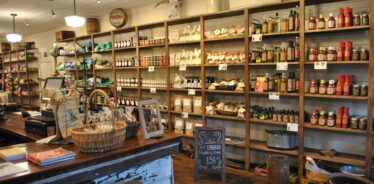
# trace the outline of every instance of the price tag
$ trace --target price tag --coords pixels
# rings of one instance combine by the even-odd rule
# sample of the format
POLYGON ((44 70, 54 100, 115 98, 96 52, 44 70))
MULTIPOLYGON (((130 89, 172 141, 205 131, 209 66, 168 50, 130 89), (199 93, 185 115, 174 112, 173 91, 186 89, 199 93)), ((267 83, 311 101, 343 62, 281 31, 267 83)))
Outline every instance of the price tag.
POLYGON ((287 131, 298 132, 298 128, 299 124, 293 123, 287 123, 287 131))
POLYGON ((262 42, 262 34, 255 34, 253 35, 252 36, 252 42, 262 42))
POLYGON ((288 62, 278 62, 276 66, 276 70, 288 70, 288 62))
POLYGON ((156 93, 156 88, 150 88, 150 93, 156 93))
POLYGON ((188 112, 182 112, 182 118, 187 119, 188 117, 188 112))
POLYGON ((120 92, 122 91, 122 87, 121 86, 117 86, 117 91, 120 92))
POLYGON ((149 66, 148 68, 148 72, 154 72, 154 66, 149 66))
POLYGON ((326 61, 323 61, 319 62, 314 62, 314 69, 317 70, 326 70, 327 68, 327 62, 326 61))
POLYGON ((279 92, 269 92, 269 100, 279 100, 280 95, 279 92))
POLYGON ((218 70, 222 71, 226 71, 227 69, 227 64, 219 64, 218 70))
POLYGON ((188 89, 188 95, 195 95, 196 92, 195 89, 188 89))
POLYGON ((186 71, 186 67, 188 66, 185 65, 180 65, 179 67, 179 71, 186 71))

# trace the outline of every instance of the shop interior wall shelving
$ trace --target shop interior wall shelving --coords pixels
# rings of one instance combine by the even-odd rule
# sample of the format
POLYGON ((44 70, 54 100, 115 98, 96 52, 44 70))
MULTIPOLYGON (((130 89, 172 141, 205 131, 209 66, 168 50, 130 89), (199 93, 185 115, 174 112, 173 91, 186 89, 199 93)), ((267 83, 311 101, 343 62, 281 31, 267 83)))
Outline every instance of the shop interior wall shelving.
MULTIPOLYGON (((369 92, 367 97, 315 95, 304 93, 304 81, 310 78, 310 73, 319 73, 313 69, 313 63, 307 60, 307 50, 309 41, 318 43, 320 36, 339 36, 348 39, 351 34, 361 34, 367 36, 367 40, 374 39, 374 33, 371 29, 374 23, 372 18, 369 26, 352 27, 309 31, 305 29, 306 14, 313 9, 333 3, 340 3, 336 6, 344 7, 352 1, 292 0, 285 2, 253 7, 239 10, 228 11, 160 22, 115 30, 96 34, 59 41, 59 42, 72 43, 78 42, 84 39, 93 42, 110 41, 114 43, 121 38, 121 34, 130 34, 136 37, 136 46, 118 49, 114 48, 108 51, 99 53, 111 59, 114 67, 105 71, 93 69, 93 77, 105 75, 109 77, 114 81, 114 85, 103 89, 113 91, 115 98, 121 94, 131 94, 138 97, 153 97, 158 99, 162 104, 166 105, 168 110, 162 110, 163 117, 167 117, 169 130, 173 132, 173 117, 180 117, 182 113, 171 110, 174 95, 187 95, 189 90, 172 88, 171 82, 174 73, 178 73, 178 66, 154 66, 154 72, 148 72, 149 67, 140 66, 124 68, 117 68, 114 63, 119 55, 135 56, 138 65, 141 55, 151 53, 160 52, 168 56, 173 49, 179 47, 193 47, 201 49, 201 65, 186 66, 186 73, 193 73, 203 79, 211 73, 226 76, 225 72, 240 76, 245 82, 245 91, 241 92, 229 91, 217 91, 207 90, 204 81, 201 89, 195 89, 196 95, 202 96, 202 108, 206 105, 208 98, 212 96, 219 96, 223 98, 238 99, 245 103, 246 110, 249 111, 249 106, 259 101, 265 106, 278 106, 276 102, 268 100, 268 93, 259 93, 251 92, 249 88, 251 74, 266 68, 275 72, 276 63, 250 63, 249 50, 252 44, 249 32, 250 18, 256 14, 293 9, 297 9, 300 15, 301 25, 299 31, 281 33, 263 34, 263 40, 291 39, 298 36, 300 40, 300 47, 301 55, 300 62, 289 63, 289 68, 298 70, 298 77, 301 83, 299 93, 280 94, 281 103, 293 105, 299 110, 299 124, 298 128, 299 144, 298 150, 278 150, 267 147, 265 142, 252 139, 252 126, 266 126, 284 128, 287 124, 268 120, 259 120, 251 119, 247 113, 244 118, 219 115, 207 115, 204 107, 201 114, 189 114, 189 117, 201 119, 205 127, 222 120, 225 127, 238 126, 244 128, 243 136, 246 141, 242 144, 226 143, 241 150, 244 158, 246 171, 250 169, 252 154, 256 152, 263 152, 284 154, 295 158, 298 166, 298 176, 304 177, 303 170, 306 156, 339 164, 350 164, 365 167, 366 177, 370 177, 370 171, 372 167, 373 94, 374 68, 373 64, 374 54, 374 41, 368 41, 368 47, 370 51, 370 60, 354 62, 327 62, 328 66, 325 76, 333 70, 349 71, 351 67, 356 68, 361 72, 366 73, 364 81, 368 81, 369 92), (367 125, 367 130, 345 129, 334 128, 323 126, 313 126, 304 121, 304 109, 310 111, 313 106, 312 101, 342 104, 346 102, 349 104, 360 103, 368 120, 367 125), (356 155, 341 153, 334 157, 323 156, 318 153, 320 149, 307 147, 306 139, 309 134, 315 130, 320 134, 335 134, 359 136, 365 140, 365 155, 356 155), (182 24, 191 24, 200 25, 200 40, 172 43, 168 42, 154 45, 139 46, 139 36, 149 29, 163 29, 166 38, 168 38, 169 27, 182 24), (218 65, 206 65, 206 53, 212 47, 229 47, 234 45, 245 51, 245 63, 228 65, 227 71, 218 71, 218 65), (232 18, 244 25, 245 35, 219 39, 206 39, 203 33, 214 24, 219 24, 225 20, 232 18), (156 93, 151 93, 149 87, 141 87, 139 79, 136 87, 121 87, 117 85, 116 79, 123 76, 142 78, 143 77, 152 78, 156 75, 166 81, 166 88, 157 88, 156 93)), ((370 13, 370 17, 374 17, 374 2, 368 1, 369 7, 365 7, 370 13)), ((193 139, 194 136, 183 135, 188 139, 193 139)), ((78 77, 80 71, 74 71, 78 77)), ((95 81, 94 88, 99 88, 95 81)), ((340 140, 334 140, 337 144, 340 140)), ((264 135, 265 131, 259 133, 264 135)))

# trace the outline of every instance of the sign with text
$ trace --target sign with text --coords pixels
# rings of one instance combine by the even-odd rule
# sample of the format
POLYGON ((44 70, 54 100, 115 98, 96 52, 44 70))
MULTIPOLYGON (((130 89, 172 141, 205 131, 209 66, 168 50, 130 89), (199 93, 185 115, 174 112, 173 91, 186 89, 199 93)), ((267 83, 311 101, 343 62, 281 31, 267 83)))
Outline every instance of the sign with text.
POLYGON ((149 66, 148 68, 148 72, 154 72, 154 68, 155 70, 154 66, 149 66))
POLYGON ((187 66, 185 65, 180 65, 179 67, 179 71, 186 71, 187 66))
POLYGON ((218 70, 222 71, 226 71, 227 69, 227 64, 219 64, 218 70))
POLYGON ((156 93, 157 89, 156 91, 156 88, 150 88, 150 93, 156 93))
POLYGON ((279 96, 280 96, 279 92, 269 92, 269 100, 279 100, 279 96))
POLYGON ((299 124, 295 123, 287 123, 287 131, 298 132, 298 128, 299 124))
POLYGON ((283 71, 288 70, 288 62, 278 62, 276 66, 276 70, 278 70, 283 71))
POLYGON ((225 169, 225 157, 226 159, 225 152, 226 154, 225 147, 225 131, 224 127, 196 127, 195 152, 195 180, 197 181, 199 177, 200 171, 204 171, 210 173, 221 173, 221 179, 224 183, 226 176, 225 169))
POLYGON ((252 37, 252 42, 262 42, 262 34, 253 34, 252 37))
POLYGON ((314 62, 314 69, 317 70, 326 70, 327 68, 327 62, 326 61, 323 61, 319 62, 314 62))
POLYGON ((188 89, 188 95, 195 95, 196 94, 196 90, 194 89, 188 89))

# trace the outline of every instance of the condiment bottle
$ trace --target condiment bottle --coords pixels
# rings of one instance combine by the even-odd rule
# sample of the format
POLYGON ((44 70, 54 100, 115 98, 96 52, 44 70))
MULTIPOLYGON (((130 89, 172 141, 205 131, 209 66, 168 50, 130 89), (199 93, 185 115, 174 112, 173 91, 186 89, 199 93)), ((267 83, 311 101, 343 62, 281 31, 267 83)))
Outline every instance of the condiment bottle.
POLYGON ((356 13, 353 17, 353 26, 360 26, 361 24, 361 20, 360 16, 356 13))
POLYGON ((286 14, 284 11, 283 16, 281 23, 281 32, 288 32, 289 24, 288 26, 289 23, 287 17, 286 19, 286 14))
POLYGON ((345 47, 345 43, 343 41, 339 41, 339 45, 337 53, 337 61, 344 61, 344 55, 345 47))
POLYGON ((338 9, 341 11, 339 11, 338 22, 338 26, 339 28, 344 27, 344 25, 345 19, 344 21, 345 18, 344 13, 344 9, 342 8, 338 9))
POLYGON ((322 110, 321 109, 320 114, 318 122, 318 125, 323 126, 325 126, 327 122, 327 118, 325 113, 326 112, 322 110))
POLYGON ((344 78, 344 76, 340 75, 338 77, 338 81, 336 87, 336 95, 343 95, 344 78))
POLYGON ((318 53, 317 48, 313 47, 311 49, 310 47, 309 56, 309 61, 317 61, 318 59, 318 53))
POLYGON ((280 92, 287 92, 287 78, 286 73, 282 73, 282 77, 280 87, 280 92))
POLYGON ((335 48, 336 47, 330 47, 328 48, 327 57, 327 61, 336 61, 337 59, 337 54, 335 48))
POLYGON ((290 62, 294 61, 295 59, 295 50, 294 45, 292 41, 289 41, 289 43, 287 49, 287 61, 290 62))
POLYGON ((318 92, 318 81, 316 80, 311 80, 310 89, 311 90, 309 90, 311 94, 317 94, 318 92))
POLYGON ((332 95, 334 95, 336 93, 335 80, 329 80, 329 84, 327 90, 327 94, 332 95))
POLYGON ((326 25, 325 20, 323 14, 321 14, 319 15, 318 24, 318 29, 325 29, 326 25))
POLYGON ((342 123, 343 113, 344 107, 340 107, 339 106, 337 115, 336 120, 336 126, 337 128, 341 128, 342 127, 342 123))
POLYGON ((294 19, 295 23, 295 31, 299 31, 300 29, 300 20, 299 13, 296 11, 294 11, 294 15, 295 19, 294 17, 295 21, 294 19))
POLYGON ((348 41, 346 41, 345 44, 344 59, 346 61, 351 61, 352 59, 352 42, 348 41))
POLYGON ((295 80, 295 76, 293 75, 296 75, 292 72, 290 72, 288 77, 287 84, 287 92, 290 93, 294 92, 295 80))
POLYGON ((310 18, 308 24, 308 30, 313 30, 317 29, 316 17, 314 16, 310 16, 310 18))
POLYGON ((348 7, 346 9, 346 13, 344 21, 344 25, 345 27, 349 27, 352 26, 353 15, 352 14, 352 9, 348 7))
POLYGON ((327 90, 327 87, 326 80, 320 80, 319 90, 319 94, 326 94, 327 90))
POLYGON ((294 60, 297 62, 300 61, 300 46, 299 37, 296 37, 295 42, 295 56, 294 60))
POLYGON ((328 114, 327 122, 327 126, 332 127, 334 127, 336 123, 336 121, 335 117, 334 112, 330 111, 328 114))
POLYGON ((342 127, 344 128, 348 128, 349 120, 349 108, 347 107, 344 108, 344 113, 342 119, 342 127))
POLYGON ((294 19, 293 11, 291 9, 290 12, 288 19, 288 24, 289 22, 288 27, 288 31, 294 31, 295 30, 294 19))
POLYGON ((332 12, 331 14, 330 12, 328 22, 327 26, 328 25, 327 27, 330 28, 335 28, 336 27, 336 23, 335 19, 332 12))
POLYGON ((311 124, 313 125, 317 125, 319 120, 319 114, 318 109, 314 109, 312 113, 311 120, 311 124))
POLYGON ((351 93, 351 81, 349 76, 347 74, 345 77, 344 87, 343 85, 343 92, 344 96, 349 96, 351 93))
POLYGON ((318 57, 318 61, 326 61, 326 55, 327 57, 326 52, 326 48, 325 47, 321 47, 319 48, 318 57))

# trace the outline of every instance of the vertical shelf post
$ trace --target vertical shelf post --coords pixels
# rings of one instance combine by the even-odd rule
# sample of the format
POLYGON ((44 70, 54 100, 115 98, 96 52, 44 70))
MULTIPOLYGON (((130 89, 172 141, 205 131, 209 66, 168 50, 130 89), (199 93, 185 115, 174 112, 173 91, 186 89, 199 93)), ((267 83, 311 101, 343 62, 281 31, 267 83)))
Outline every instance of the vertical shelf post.
POLYGON ((244 35, 245 35, 244 40, 244 46, 245 60, 244 71, 245 91, 245 108, 247 109, 245 115, 245 122, 244 120, 245 126, 245 170, 248 171, 250 170, 250 131, 249 112, 248 112, 250 104, 249 87, 250 84, 249 81, 249 36, 248 38, 249 32, 249 10, 245 8, 244 13, 244 26, 245 30, 244 35))

